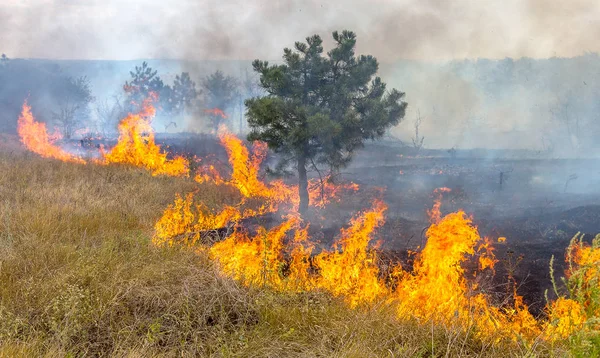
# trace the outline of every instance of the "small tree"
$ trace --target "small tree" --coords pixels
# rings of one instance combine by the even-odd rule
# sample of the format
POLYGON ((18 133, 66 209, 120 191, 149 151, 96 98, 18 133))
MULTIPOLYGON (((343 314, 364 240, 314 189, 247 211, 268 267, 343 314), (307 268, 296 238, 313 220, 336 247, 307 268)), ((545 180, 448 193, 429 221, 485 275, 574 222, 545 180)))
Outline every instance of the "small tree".
POLYGON ((234 77, 226 76, 222 71, 218 70, 217 71, 203 79, 202 85, 205 90, 206 96, 206 105, 210 108, 205 112, 209 114, 212 128, 216 131, 221 123, 227 118, 226 113, 228 109, 232 106, 237 96, 237 81, 234 77))
POLYGON ((9 58, 3 53, 0 58, 0 67, 3 67, 7 65, 9 61, 9 58))
POLYGON ((184 72, 180 75, 177 75, 174 81, 172 88, 170 100, 171 110, 173 112, 176 114, 181 114, 185 108, 190 106, 195 99, 196 99, 198 95, 198 91, 196 89, 196 83, 191 79, 188 72, 184 72))
POLYGON ((115 95, 110 98, 97 103, 96 108, 97 125, 100 132, 105 136, 110 133, 116 131, 119 121, 126 116, 127 112, 120 96, 119 95, 115 95))
POLYGON ((66 79, 66 84, 63 95, 59 97, 59 105, 58 110, 52 112, 52 119, 58 124, 62 130, 63 136, 68 139, 72 137, 75 131, 83 127, 83 122, 89 118, 89 105, 94 99, 91 93, 91 88, 89 79, 84 76, 76 79, 70 77, 66 79))
POLYGON ((420 131, 420 126, 422 122, 422 119, 420 114, 420 110, 418 110, 417 116, 415 120, 414 125, 415 133, 413 138, 411 138, 413 145, 413 147, 417 153, 418 153, 423 146, 424 140, 424 136, 420 136, 419 129, 420 131))
POLYGON ((134 107, 141 105, 141 103, 153 93, 159 96, 160 104, 162 108, 162 103, 166 103, 165 107, 168 111, 170 106, 166 101, 170 96, 171 92, 171 88, 163 83, 162 79, 158 76, 157 71, 148 66, 147 62, 144 61, 141 66, 135 66, 135 71, 130 71, 131 81, 126 81, 123 87, 128 99, 126 103, 128 111, 133 112, 137 111, 139 108, 134 107))
POLYGON ((265 141, 273 151, 281 154, 280 168, 294 162, 299 178, 300 213, 305 213, 309 206, 307 168, 323 164, 335 172, 349 163, 355 150, 363 146, 364 141, 382 137, 388 128, 399 123, 404 116, 407 103, 402 101, 405 94, 394 89, 387 91, 385 83, 377 76, 378 62, 373 56, 355 56, 356 36, 352 31, 333 32, 334 48, 323 57, 322 39, 317 35, 307 38, 306 43, 296 42, 294 50, 285 48, 282 65, 271 65, 266 61, 254 60, 253 69, 260 74, 260 82, 267 95, 259 98, 253 98, 246 101, 248 120, 251 130, 248 139, 265 141))
POLYGON ((580 148, 583 135, 581 117, 578 110, 581 105, 578 101, 577 96, 572 91, 568 91, 565 95, 561 97, 557 96, 555 104, 550 110, 553 118, 564 126, 566 136, 571 147, 574 152, 577 152, 580 148))

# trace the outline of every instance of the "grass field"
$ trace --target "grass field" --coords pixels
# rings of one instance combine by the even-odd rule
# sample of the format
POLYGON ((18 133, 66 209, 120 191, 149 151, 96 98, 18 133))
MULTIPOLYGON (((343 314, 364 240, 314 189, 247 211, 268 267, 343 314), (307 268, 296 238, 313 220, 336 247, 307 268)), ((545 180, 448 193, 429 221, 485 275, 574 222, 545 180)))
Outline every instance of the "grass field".
MULTIPOLYGON (((81 165, 41 159, 33 155, 0 153, 0 357, 156 356, 315 357, 443 357, 558 356, 586 354, 575 342, 561 344, 479 341, 471 334, 414 322, 401 322, 394 318, 393 307, 384 302, 351 310, 341 300, 324 293, 276 293, 262 287, 245 287, 222 275, 207 257, 182 248, 158 248, 152 245, 153 225, 176 194, 188 192, 199 186, 189 179, 150 176, 145 170, 118 166, 81 165)), ((235 200, 237 195, 206 183, 198 192, 205 204, 212 208, 235 200)))

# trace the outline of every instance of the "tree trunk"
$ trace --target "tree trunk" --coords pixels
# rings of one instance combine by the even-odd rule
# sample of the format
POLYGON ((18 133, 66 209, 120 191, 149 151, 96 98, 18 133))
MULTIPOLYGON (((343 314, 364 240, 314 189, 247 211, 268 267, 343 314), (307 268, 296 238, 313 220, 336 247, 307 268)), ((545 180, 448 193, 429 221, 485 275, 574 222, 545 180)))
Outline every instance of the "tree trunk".
POLYGON ((299 214, 304 215, 307 211, 309 204, 308 184, 306 166, 306 158, 304 154, 303 154, 298 157, 298 165, 299 183, 298 188, 300 201, 299 206, 299 214))

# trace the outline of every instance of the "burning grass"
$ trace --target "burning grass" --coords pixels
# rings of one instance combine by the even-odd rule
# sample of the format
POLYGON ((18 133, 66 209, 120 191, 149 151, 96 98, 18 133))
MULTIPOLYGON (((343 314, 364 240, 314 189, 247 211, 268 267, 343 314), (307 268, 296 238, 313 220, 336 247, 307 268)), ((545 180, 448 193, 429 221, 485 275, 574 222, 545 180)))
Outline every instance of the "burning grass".
POLYGON ((85 163, 83 159, 65 151, 54 144, 60 138, 60 134, 49 134, 45 123, 36 121, 26 100, 22 108, 22 112, 18 119, 18 133, 22 143, 31 151, 45 158, 52 158, 70 162, 85 163))
MULTIPOLYGON (((145 99, 138 113, 130 113, 120 121, 118 128, 119 136, 117 144, 108 151, 101 148, 101 160, 91 160, 97 164, 123 164, 147 169, 155 176, 163 175, 172 176, 189 176, 189 161, 179 155, 171 159, 167 158, 168 154, 155 142, 153 129, 150 123, 155 114, 153 103, 157 100, 157 96, 153 94, 145 99)), ((31 111, 31 107, 24 101, 22 112, 18 120, 18 132, 21 143, 29 150, 45 158, 52 158, 67 162, 73 162, 83 164, 87 163, 85 159, 66 151, 56 144, 57 140, 61 138, 59 134, 49 134, 45 123, 36 121, 31 111)))
POLYGON ((167 154, 161 150, 161 147, 156 144, 154 138, 154 132, 151 125, 151 120, 155 113, 155 109, 152 104, 158 98, 153 94, 142 103, 140 112, 134 114, 130 113, 120 122, 118 127, 119 133, 119 139, 117 145, 108 152, 103 152, 103 161, 107 164, 113 163, 122 164, 126 164, 147 169, 154 175, 187 176, 189 173, 189 164, 187 160, 181 156, 177 156, 172 159, 167 159, 167 154))
MULTIPOLYGON (((228 354, 266 350, 264 355, 296 354, 306 355, 407 353, 437 355, 439 351, 453 355, 547 353, 548 345, 558 354, 570 346, 585 353, 597 352, 598 283, 599 237, 590 246, 574 239, 566 252, 570 269, 565 284, 569 292, 547 306, 548 319, 532 317, 515 287, 508 303, 496 304, 463 267, 468 260, 477 261, 475 276, 493 268, 496 261, 490 241, 482 237, 462 210, 443 216, 440 210, 442 195, 450 189, 440 188, 430 213, 431 225, 426 233, 427 241, 408 272, 398 263, 386 272, 379 271, 377 251, 372 247, 373 232, 385 222, 386 203, 373 199, 371 208, 358 213, 339 234, 333 247, 313 253, 316 243, 309 236, 309 225, 292 212, 298 208, 297 188, 279 180, 264 182, 258 172, 267 152, 265 144, 255 144, 251 153, 240 139, 221 129, 219 137, 229 157, 231 175, 224 175, 209 164, 188 180, 189 163, 181 157, 170 159, 155 143, 149 120, 155 112, 148 99, 139 114, 131 114, 121 121, 119 143, 94 164, 121 163, 131 166, 77 166, 84 161, 56 148, 43 125, 35 122, 26 104, 19 120, 21 141, 33 152, 62 161, 45 162, 25 156, 3 156, 0 164, 7 168, 0 180, 3 205, 1 238, 4 242, 0 278, 8 283, 1 288, 0 317, 5 323, 0 331, 0 340, 7 340, 14 349, 37 349, 37 344, 71 352, 187 352, 191 354, 228 354), (360 328, 389 338, 394 347, 371 346, 368 336, 356 335, 351 346, 337 342, 317 347, 312 342, 328 335, 317 331, 326 324, 314 322, 304 327, 288 321, 285 311, 298 312, 297 321, 314 315, 336 324, 337 313, 349 322, 357 317, 395 327, 395 333, 379 332, 377 326, 360 328), (241 220, 278 212, 288 214, 280 225, 270 228, 258 226, 253 234, 240 224, 241 220), (425 333, 429 336, 404 346, 397 341, 406 330, 425 333), (436 329, 447 333, 441 336, 446 348, 435 346, 436 329), (269 337, 282 320, 290 330, 269 337), (208 231, 217 233, 209 243, 205 239, 208 231), (176 200, 167 206, 169 196, 176 200)), ((357 184, 336 184, 312 181, 308 191, 317 212, 345 192, 358 191, 357 184)))
MULTIPOLYGON (((396 318, 397 306, 379 299, 353 310, 343 300, 321 290, 310 292, 284 292, 256 284, 245 286, 221 274, 208 252, 200 253, 183 248, 156 247, 150 241, 154 223, 177 192, 194 190, 199 184, 187 178, 155 177, 143 169, 106 166, 84 166, 23 155, 0 154, 0 341, 0 356, 120 355, 125 356, 183 355, 256 356, 512 356, 558 354, 564 354, 568 346, 560 341, 551 347, 542 342, 493 342, 477 338, 472 332, 396 318)), ((221 186, 205 183, 200 185, 204 204, 215 211, 240 199, 239 194, 221 186)), ((304 242, 300 234, 296 243, 304 242)))

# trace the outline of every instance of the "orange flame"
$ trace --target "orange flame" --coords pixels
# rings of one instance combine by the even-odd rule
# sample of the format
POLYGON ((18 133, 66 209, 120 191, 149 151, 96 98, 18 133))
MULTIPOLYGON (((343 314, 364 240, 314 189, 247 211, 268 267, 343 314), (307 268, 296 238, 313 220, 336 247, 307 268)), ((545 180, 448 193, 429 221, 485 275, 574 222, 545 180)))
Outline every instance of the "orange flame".
POLYGON ((570 286, 573 287, 572 298, 560 297, 546 308, 549 314, 549 320, 545 334, 549 340, 565 339, 577 332, 587 332, 600 330, 600 324, 597 319, 600 315, 600 304, 598 300, 598 292, 600 292, 600 234, 593 239, 591 245, 584 243, 578 233, 572 240, 566 251, 566 261, 568 265, 567 277, 570 286))
POLYGON ((351 226, 343 231, 335 249, 331 252, 325 251, 314 258, 314 268, 319 274, 310 274, 311 264, 310 256, 314 245, 308 240, 307 227, 300 227, 300 219, 295 216, 289 216, 285 222, 270 230, 259 228, 257 236, 250 238, 244 233, 237 231, 224 240, 216 243, 209 250, 211 257, 218 261, 224 273, 249 285, 267 285, 279 290, 299 291, 311 289, 324 289, 336 295, 343 296, 350 305, 354 306, 360 303, 371 302, 386 291, 385 285, 378 278, 379 271, 375 263, 375 253, 367 249, 373 230, 383 223, 383 213, 386 207, 382 201, 376 201, 372 209, 363 213, 351 221, 351 226), (287 234, 293 229, 294 235, 290 245, 284 245, 287 234), (286 249, 293 248, 288 253, 290 258, 286 260, 286 249), (281 270, 287 266, 286 273, 281 270))
POLYGON ((259 178, 260 165, 266 156, 267 147, 266 143, 258 142, 254 144, 253 156, 251 158, 248 150, 241 140, 231 133, 221 127, 219 135, 220 140, 227 152, 229 158, 229 162, 233 169, 231 183, 238 188, 241 194, 245 197, 270 197, 271 193, 265 184, 259 178))
POLYGON ((156 95, 152 95, 143 102, 140 112, 136 114, 130 114, 119 123, 119 139, 117 144, 107 153, 103 153, 103 158, 105 163, 116 163, 133 165, 145 168, 152 172, 152 175, 187 176, 189 163, 185 158, 178 156, 171 160, 167 159, 167 154, 162 152, 160 146, 155 143, 154 138, 154 133, 150 123, 151 118, 155 115, 155 110, 152 104, 156 99, 156 95))
POLYGON ((552 302, 548 308, 549 314, 549 321, 545 333, 546 337, 552 340, 565 339, 567 338, 575 332, 583 330, 587 317, 584 307, 575 300, 559 297, 556 301, 552 302))
POLYGON ((227 117, 223 110, 220 109, 215 107, 216 108, 208 109, 204 110, 205 113, 210 114, 214 116, 219 116, 224 119, 228 118, 227 117))
POLYGON ((22 112, 18 119, 18 125, 17 129, 21 142, 31 151, 43 157, 57 159, 63 161, 81 163, 86 163, 83 159, 67 152, 55 145, 56 140, 61 139, 59 134, 49 135, 46 128, 46 124, 35 120, 30 107, 25 99, 22 109, 22 112))
MULTIPOLYGON (((377 253, 369 247, 373 231, 383 224, 386 205, 381 201, 374 201, 373 208, 352 219, 349 228, 342 230, 340 238, 331 250, 325 250, 313 257, 314 243, 308 238, 308 229, 298 217, 290 216, 280 225, 270 230, 261 227, 253 238, 238 228, 222 241, 212 244, 200 244, 200 250, 207 250, 211 258, 218 262, 223 273, 249 285, 264 285, 283 291, 324 290, 341 297, 352 307, 381 300, 385 300, 395 305, 398 319, 416 320, 474 332, 480 338, 490 338, 494 340, 523 338, 530 340, 540 337, 550 340, 565 339, 585 325, 590 315, 597 316, 599 312, 589 312, 589 307, 574 300, 562 298, 548 305, 549 321, 538 321, 533 317, 513 286, 513 303, 502 307, 495 306, 489 296, 474 282, 469 281, 462 265, 468 260, 477 259, 479 264, 478 272, 493 270, 496 262, 491 241, 480 237, 477 228, 462 210, 442 217, 440 209, 442 194, 447 188, 436 191, 439 195, 430 213, 432 224, 426 232, 427 242, 422 251, 416 255, 413 271, 405 271, 399 266, 393 267, 389 276, 383 277, 377 264, 377 253)), ((202 230, 211 230, 259 212, 228 207, 217 213, 210 213, 201 205, 194 206, 191 194, 184 199, 178 197, 175 204, 169 207, 156 226, 155 244, 174 244, 176 240, 164 240, 175 233, 187 238, 179 241, 189 246, 201 242, 202 230)), ((598 263, 600 259, 600 248, 571 243, 567 256, 573 263, 573 269, 590 284, 597 285, 598 263)))
MULTIPOLYGON (((206 248, 211 258, 218 262, 223 272, 247 285, 266 285, 281 291, 300 291, 320 289, 342 297, 352 307, 384 299, 396 304, 398 318, 433 322, 463 329, 475 327, 480 336, 495 335, 513 338, 517 336, 532 337, 540 333, 540 324, 530 315, 520 296, 516 296, 514 305, 507 308, 496 308, 482 292, 477 292, 476 284, 470 284, 461 265, 470 257, 482 252, 490 259, 481 269, 493 268, 494 261, 492 252, 485 249, 489 242, 481 239, 475 227, 462 211, 446 215, 428 229, 426 246, 417 257, 412 272, 404 272, 399 266, 392 270, 396 288, 390 287, 377 266, 377 255, 369 246, 373 231, 383 224, 386 205, 377 199, 371 208, 352 220, 349 228, 342 230, 340 238, 330 252, 326 250, 311 258, 314 245, 308 238, 307 229, 296 216, 288 217, 285 222, 270 230, 259 228, 257 236, 251 237, 245 232, 236 230, 224 240, 206 248)), ((172 225, 183 235, 192 231, 224 224, 225 218, 232 214, 227 209, 218 214, 214 214, 208 219, 202 216, 195 224, 189 211, 192 205, 191 200, 178 198, 179 204, 184 210, 178 213, 183 219, 172 225), (187 222, 188 227, 180 226, 180 222, 187 222)), ((162 226, 157 224, 157 244, 165 243, 158 238, 167 221, 163 221, 162 226)), ((200 236, 198 232, 191 240, 181 242, 188 244, 197 243, 200 236)), ((233 210, 234 214, 239 216, 240 211, 233 210)))
MULTIPOLYGON (((565 299, 556 301, 549 306, 549 316, 552 321, 545 323, 534 318, 513 285, 512 304, 501 307, 494 306, 490 297, 475 283, 468 280, 463 265, 467 260, 477 260, 478 267, 477 273, 490 269, 493 274, 496 261, 491 240, 480 236, 471 219, 461 210, 444 216, 441 212, 442 194, 451 190, 444 187, 436 190, 437 197, 429 214, 432 224, 426 233, 427 243, 421 252, 416 255, 413 271, 407 272, 399 266, 392 268, 389 276, 383 278, 377 263, 377 253, 369 247, 373 231, 383 224, 386 205, 381 201, 375 201, 372 209, 363 213, 352 220, 349 228, 343 230, 333 249, 312 256, 314 244, 308 237, 308 229, 298 217, 290 216, 280 225, 270 230, 261 227, 253 238, 235 226, 235 222, 243 218, 276 210, 284 203, 294 207, 297 202, 294 187, 277 180, 267 184, 259 179, 258 174, 266 149, 262 144, 255 145, 252 155, 239 139, 228 133, 220 133, 221 140, 227 151, 233 172, 230 180, 223 180, 217 172, 195 179, 236 186, 244 198, 258 197, 265 201, 257 210, 241 209, 245 199, 237 207, 226 207, 220 212, 210 212, 202 205, 194 205, 192 195, 177 198, 175 204, 170 206, 156 225, 155 243, 172 245, 177 242, 192 246, 200 243, 204 232, 229 226, 234 228, 232 234, 212 245, 200 244, 201 250, 207 250, 211 258, 218 262, 223 272, 247 285, 267 285, 277 290, 290 291, 323 290, 342 297, 352 307, 383 299, 395 304, 398 318, 432 322, 465 330, 474 329, 479 338, 492 337, 496 340, 524 338, 533 339, 541 334, 548 340, 563 339, 582 326, 586 318, 585 308, 575 301, 565 299)), ((600 254, 583 246, 573 246, 568 254, 577 264, 586 265, 600 260, 600 254)), ((322 188, 329 200, 335 197, 340 186, 322 188)), ((591 265, 586 277, 598 274, 591 265)), ((322 195, 321 190, 311 189, 311 196, 322 195)), ((497 240, 504 243, 506 238, 502 237, 497 240)))
POLYGON ((376 261, 376 253, 368 248, 372 232, 384 223, 384 211, 388 208, 382 201, 376 199, 372 209, 352 220, 350 228, 342 230, 341 237, 336 244, 336 249, 332 252, 323 252, 315 258, 315 265, 320 269, 320 278, 317 282, 316 287, 322 288, 337 296, 344 296, 347 302, 352 306, 373 301, 388 291, 385 285, 379 278, 379 271, 376 261))
POLYGON ((255 237, 251 240, 246 234, 237 231, 223 241, 215 243, 210 249, 210 256, 218 261, 223 272, 247 285, 269 285, 276 288, 282 288, 286 281, 279 272, 284 263, 282 248, 284 239, 288 231, 298 223, 297 218, 290 218, 279 226, 268 231, 261 227, 255 237))
MULTIPOLYGON (((225 180, 213 166, 205 166, 194 178, 199 183, 212 182, 216 184, 227 184, 236 187, 245 198, 262 198, 265 202, 269 212, 277 211, 282 204, 288 209, 297 210, 300 200, 296 186, 287 185, 281 180, 275 180, 267 184, 259 178, 260 166, 266 156, 267 148, 266 142, 254 142, 252 156, 242 140, 226 130, 222 125, 219 130, 219 136, 221 143, 225 148, 228 155, 228 161, 232 168, 231 180, 225 180)), ((331 201, 337 199, 342 191, 357 191, 360 187, 354 183, 350 183, 339 185, 332 183, 327 176, 322 183, 316 179, 310 179, 309 184, 309 200, 313 206, 322 208, 331 201)))
POLYGON ((435 200, 434 199, 434 204, 432 209, 427 211, 429 218, 432 223, 436 223, 440 221, 441 219, 441 206, 442 202, 443 194, 451 191, 452 190, 446 187, 441 187, 443 188, 438 188, 434 190, 434 194, 437 194, 437 196, 435 200))

